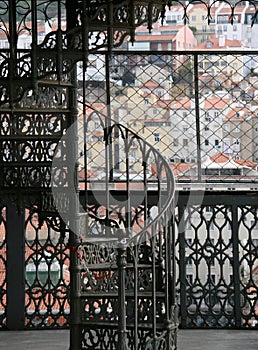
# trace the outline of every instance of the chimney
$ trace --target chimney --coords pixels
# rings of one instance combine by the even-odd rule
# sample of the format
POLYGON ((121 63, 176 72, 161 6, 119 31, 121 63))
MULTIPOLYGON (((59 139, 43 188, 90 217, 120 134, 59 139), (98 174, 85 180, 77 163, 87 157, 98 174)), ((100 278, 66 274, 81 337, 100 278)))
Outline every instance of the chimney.
POLYGON ((225 43, 225 36, 224 35, 220 35, 219 38, 219 47, 224 47, 225 43))

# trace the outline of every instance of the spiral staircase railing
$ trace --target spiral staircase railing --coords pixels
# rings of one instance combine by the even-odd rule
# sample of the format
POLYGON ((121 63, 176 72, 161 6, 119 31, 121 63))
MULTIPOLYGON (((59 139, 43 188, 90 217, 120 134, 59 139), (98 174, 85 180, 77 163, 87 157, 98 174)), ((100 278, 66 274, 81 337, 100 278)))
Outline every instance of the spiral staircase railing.
MULTIPOLYGON (((80 182, 74 187, 79 187, 81 192, 85 191, 84 202, 76 204, 79 211, 79 231, 75 232, 74 239, 69 246, 71 253, 74 257, 71 279, 75 278, 76 282, 71 291, 71 309, 73 304, 76 312, 71 312, 71 348, 100 349, 174 349, 176 345, 177 318, 176 313, 175 276, 173 237, 173 202, 175 186, 174 177, 168 164, 156 149, 128 128, 114 121, 99 111, 89 108, 87 114, 76 128, 78 132, 78 161, 74 161, 76 172, 80 165, 79 175, 80 182), (150 191, 155 194, 155 206, 148 201, 150 191), (100 136, 91 140, 95 132, 91 127, 91 121, 100 136), (141 155, 136 159, 132 157, 136 146, 141 155), (86 151, 94 149, 95 153, 88 159, 86 151), (123 200, 117 200, 116 193, 122 194, 123 200)), ((71 206, 64 206, 63 202, 72 203, 74 192, 68 189, 65 193, 63 182, 55 181, 55 174, 70 167, 70 158, 62 155, 62 170, 59 164, 64 142, 70 138, 69 129, 59 143, 52 164, 53 174, 52 191, 57 211, 68 227, 72 225, 71 206)))
MULTIPOLYGON (((97 203, 84 203, 85 212, 81 216, 83 227, 81 231, 81 241, 77 248, 79 267, 81 274, 81 289, 80 298, 82 311, 81 318, 83 349, 95 347, 101 349, 174 349, 176 345, 176 334, 177 324, 175 286, 175 273, 173 263, 173 236, 171 223, 173 219, 174 177, 168 164, 157 150, 128 128, 105 117, 99 111, 93 110, 86 119, 86 131, 94 114, 95 124, 98 115, 102 128, 105 171, 100 174, 101 178, 95 181, 90 173, 91 165, 89 159, 83 182, 85 191, 91 191, 97 203), (141 150, 141 159, 134 160, 135 171, 130 170, 131 151, 136 147, 141 150), (154 191, 157 199, 155 209, 148 202, 148 194, 150 190, 154 191), (123 191, 125 201, 120 202, 115 199, 117 191, 123 191), (116 152, 120 152, 119 158, 116 152), (102 191, 102 197, 98 196, 102 191)), ((94 148, 94 143, 99 146, 100 141, 86 142, 86 149, 94 148)))

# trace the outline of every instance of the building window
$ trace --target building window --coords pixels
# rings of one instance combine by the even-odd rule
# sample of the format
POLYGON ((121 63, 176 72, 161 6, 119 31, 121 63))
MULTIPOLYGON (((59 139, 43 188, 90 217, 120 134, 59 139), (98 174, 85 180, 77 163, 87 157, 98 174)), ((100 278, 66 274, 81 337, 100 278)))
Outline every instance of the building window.
POLYGON ((240 150, 240 143, 239 139, 234 139, 233 146, 235 152, 239 152, 240 150))
POLYGON ((210 122, 211 122, 211 117, 209 116, 209 112, 205 112, 205 121, 210 122))
POLYGON ((224 25, 223 27, 223 31, 226 32, 227 30, 227 25, 224 25))
POLYGON ((159 142, 160 140, 160 134, 158 133, 154 133, 153 137, 154 135, 154 142, 159 142))
POLYGON ((183 145, 184 147, 188 146, 188 139, 183 139, 183 145))
POLYGON ((205 146, 208 146, 209 144, 209 140, 207 138, 205 141, 205 146))
POLYGON ((215 146, 219 146, 219 140, 217 138, 215 141, 215 146))
POLYGON ((233 25, 233 31, 237 31, 237 25, 233 25))
POLYGON ((196 16, 193 15, 192 17, 192 21, 195 22, 196 20, 196 16))

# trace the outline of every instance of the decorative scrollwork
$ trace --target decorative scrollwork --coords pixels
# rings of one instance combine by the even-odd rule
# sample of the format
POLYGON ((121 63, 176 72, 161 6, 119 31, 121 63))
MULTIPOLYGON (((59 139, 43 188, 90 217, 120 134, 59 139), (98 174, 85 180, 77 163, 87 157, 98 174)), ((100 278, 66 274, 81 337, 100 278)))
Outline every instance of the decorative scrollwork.
POLYGON ((26 305, 26 328, 57 328, 66 328, 68 324, 69 307, 68 298, 69 268, 69 251, 67 247, 67 232, 64 226, 60 225, 60 221, 57 220, 56 216, 52 217, 48 216, 46 221, 40 222, 40 214, 35 207, 26 215, 26 242, 25 246, 26 252, 26 289, 25 293, 26 305))

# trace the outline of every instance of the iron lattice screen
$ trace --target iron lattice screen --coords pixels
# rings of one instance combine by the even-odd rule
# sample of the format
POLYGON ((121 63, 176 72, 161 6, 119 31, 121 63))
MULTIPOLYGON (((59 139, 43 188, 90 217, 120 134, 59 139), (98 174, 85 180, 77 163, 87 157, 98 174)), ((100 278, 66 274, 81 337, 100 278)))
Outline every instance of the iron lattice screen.
MULTIPOLYGON (((155 52, 143 52, 125 53, 120 52, 114 54, 109 62, 109 74, 107 78, 105 67, 107 60, 104 55, 89 55, 89 66, 85 80, 88 101, 91 107, 110 115, 115 121, 125 124, 158 149, 170 164, 178 182, 239 183, 257 183, 257 141, 258 119, 256 74, 254 69, 258 62, 258 57, 255 52, 249 53, 230 52, 230 54, 212 52, 196 53, 192 52, 175 54, 155 52), (105 88, 110 95, 106 99, 105 88)), ((95 156, 97 152, 97 140, 104 136, 98 131, 98 122, 96 116, 96 123, 87 129, 92 133, 88 153, 88 166, 95 169, 105 164, 100 154, 96 161, 95 156)), ((137 168, 138 151, 136 147, 130 159, 131 169, 137 168)), ((118 156, 118 163, 123 161, 118 156)))
POLYGON ((25 324, 27 329, 38 328, 64 328, 68 327, 68 320, 70 312, 69 297, 70 271, 70 252, 68 246, 68 232, 58 216, 53 213, 49 215, 42 220, 38 209, 34 208, 26 212, 25 231, 26 233, 25 244, 25 324))
POLYGON ((235 195, 217 194, 215 199, 213 195, 206 194, 201 204, 197 195, 189 200, 186 195, 182 195, 182 199, 179 203, 177 214, 177 263, 179 276, 178 283, 178 289, 180 296, 181 323, 183 327, 190 328, 257 328, 257 266, 258 262, 257 255, 257 239, 258 235, 257 216, 258 207, 255 203, 255 196, 249 200, 235 195), (238 204, 232 204, 232 198, 238 204))

